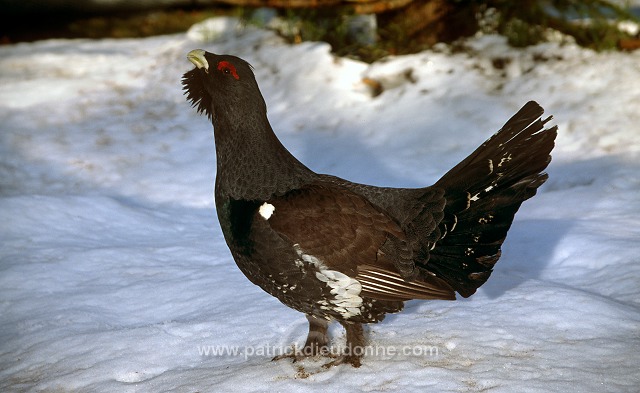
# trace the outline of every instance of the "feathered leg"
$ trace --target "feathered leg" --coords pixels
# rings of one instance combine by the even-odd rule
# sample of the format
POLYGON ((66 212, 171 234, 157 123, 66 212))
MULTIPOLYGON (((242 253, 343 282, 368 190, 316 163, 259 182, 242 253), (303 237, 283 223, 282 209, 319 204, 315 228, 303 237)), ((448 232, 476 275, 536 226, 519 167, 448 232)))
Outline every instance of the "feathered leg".
POLYGON ((309 325, 309 332, 303 350, 303 354, 307 356, 314 356, 328 351, 327 347, 329 340, 327 332, 328 322, 323 319, 319 319, 309 315, 306 315, 309 325))
POLYGON ((328 344, 329 340, 327 331, 328 323, 326 320, 317 318, 310 315, 306 315, 309 325, 309 332, 303 348, 299 351, 295 351, 291 354, 286 354, 278 355, 271 360, 275 361, 286 358, 292 358, 294 363, 305 358, 328 353, 328 344))
POLYGON ((357 368, 361 366, 361 360, 364 354, 366 341, 365 338, 362 323, 352 323, 340 321, 341 325, 346 329, 346 347, 344 353, 335 360, 324 365, 324 367, 329 367, 345 363, 348 363, 357 368))

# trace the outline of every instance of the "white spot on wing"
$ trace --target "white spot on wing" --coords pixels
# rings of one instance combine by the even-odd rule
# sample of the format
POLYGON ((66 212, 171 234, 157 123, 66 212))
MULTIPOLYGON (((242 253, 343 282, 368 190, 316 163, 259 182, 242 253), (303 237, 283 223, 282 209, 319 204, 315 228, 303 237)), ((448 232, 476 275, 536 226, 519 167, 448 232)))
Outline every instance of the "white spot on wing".
POLYGON ((267 220, 271 217, 275 210, 275 207, 271 204, 270 204, 266 202, 260 206, 259 210, 259 214, 266 220, 267 220))
POLYGON ((512 158, 512 154, 509 153, 508 155, 502 157, 498 165, 498 167, 502 167, 503 165, 504 164, 509 162, 512 158))

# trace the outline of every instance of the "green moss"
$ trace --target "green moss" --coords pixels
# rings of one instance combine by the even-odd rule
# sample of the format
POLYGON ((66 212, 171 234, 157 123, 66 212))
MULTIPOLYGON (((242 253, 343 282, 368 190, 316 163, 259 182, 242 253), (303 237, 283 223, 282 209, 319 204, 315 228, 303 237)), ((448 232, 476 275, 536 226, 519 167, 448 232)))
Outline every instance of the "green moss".
POLYGON ((615 49, 621 39, 629 38, 629 34, 619 30, 616 23, 627 19, 639 23, 638 19, 627 10, 609 1, 601 0, 525 0, 520 2, 501 0, 480 2, 494 8, 499 16, 497 27, 497 31, 507 37, 511 45, 518 46, 525 46, 534 44, 544 41, 547 29, 552 29, 573 37, 579 45, 599 50, 615 49))
MULTIPOLYGON (((448 0, 440 5, 446 5, 448 12, 445 18, 436 20, 440 30, 436 33, 433 25, 422 28, 417 34, 414 30, 409 36, 408 29, 412 28, 405 15, 412 12, 410 7, 379 15, 376 39, 364 39, 353 34, 349 24, 354 15, 352 7, 336 7, 281 10, 277 11, 283 23, 276 30, 291 43, 306 41, 324 41, 330 44, 337 55, 351 57, 370 62, 389 55, 412 53, 422 50, 438 41, 451 43, 461 37, 473 34, 474 30, 480 28, 485 32, 494 32, 506 36, 510 44, 518 48, 543 42, 552 30, 574 37, 579 45, 599 50, 614 49, 622 39, 629 38, 628 34, 617 29, 617 22, 624 20, 640 21, 625 9, 605 0, 524 0, 520 1, 502 0, 448 0), (482 15, 491 15, 489 23, 481 23, 482 15)), ((274 28, 266 25, 268 18, 260 17, 253 8, 228 8, 214 8, 172 9, 150 13, 91 17, 75 20, 62 29, 58 26, 55 30, 58 37, 116 38, 141 37, 182 32, 194 24, 213 16, 228 15, 241 17, 245 22, 263 27, 274 28)), ((431 0, 414 0, 418 7, 431 0)), ((12 41, 14 37, 8 36, 7 40, 12 41)))
POLYGON ((103 16, 79 19, 69 24, 68 28, 71 35, 79 37, 96 38, 108 37, 115 38, 132 38, 183 32, 194 24, 211 17, 224 14, 216 10, 201 10, 197 11, 177 10, 168 10, 149 13, 143 13, 124 16, 103 16))
POLYGON ((524 21, 517 18, 515 18, 505 22, 501 27, 499 31, 502 35, 506 36, 509 44, 515 47, 524 47, 537 44, 543 41, 544 32, 544 28, 538 25, 532 25, 524 21))

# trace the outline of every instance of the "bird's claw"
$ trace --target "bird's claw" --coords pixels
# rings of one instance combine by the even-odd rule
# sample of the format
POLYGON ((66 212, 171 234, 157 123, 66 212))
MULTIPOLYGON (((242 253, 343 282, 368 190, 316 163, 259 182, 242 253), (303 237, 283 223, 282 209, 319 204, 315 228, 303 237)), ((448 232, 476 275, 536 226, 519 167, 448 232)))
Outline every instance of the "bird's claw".
POLYGON ((336 366, 343 364, 349 364, 355 368, 359 368, 361 365, 361 356, 350 355, 342 354, 344 355, 337 356, 336 359, 323 365, 322 367, 327 369, 331 367, 336 366))

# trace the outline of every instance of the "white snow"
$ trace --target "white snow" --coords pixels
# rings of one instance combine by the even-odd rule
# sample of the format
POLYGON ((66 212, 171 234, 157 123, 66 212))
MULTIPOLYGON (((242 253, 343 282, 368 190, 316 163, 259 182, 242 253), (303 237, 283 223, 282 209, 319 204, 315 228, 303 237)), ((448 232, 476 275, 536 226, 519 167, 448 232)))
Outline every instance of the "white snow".
MULTIPOLYGON (((496 35, 469 39, 466 51, 452 51, 443 46, 414 55, 393 58, 370 65, 332 56, 326 43, 285 44, 270 32, 238 28, 232 20, 219 20, 210 26, 233 26, 232 30, 195 27, 187 34, 132 40, 53 40, 0 47, 0 391, 161 392, 359 391, 506 392, 633 392, 640 382, 640 53, 596 53, 570 44, 545 44, 525 49, 511 49, 496 35), (194 48, 239 55, 254 64, 274 128, 285 145, 312 169, 362 182, 391 186, 428 186, 483 142, 529 99, 538 100, 560 129, 546 185, 518 213, 491 279, 472 298, 455 301, 410 301, 402 312, 368 328, 371 352, 358 370, 345 365, 322 370, 323 360, 270 362, 270 358, 305 342, 307 320, 251 284, 234 265, 217 224, 212 198, 216 159, 211 124, 189 107, 181 91, 180 76, 192 67, 185 55, 194 48), (389 82, 382 95, 372 98, 364 77, 389 82)), ((343 330, 335 323, 329 332, 338 344, 344 340, 343 330)))

